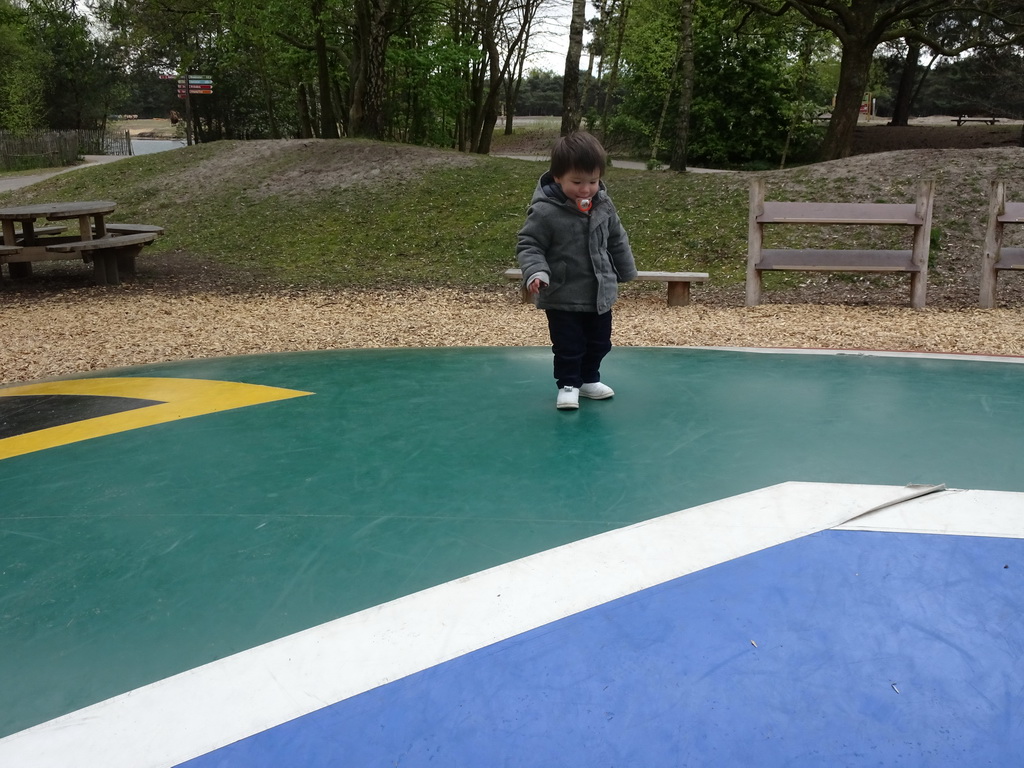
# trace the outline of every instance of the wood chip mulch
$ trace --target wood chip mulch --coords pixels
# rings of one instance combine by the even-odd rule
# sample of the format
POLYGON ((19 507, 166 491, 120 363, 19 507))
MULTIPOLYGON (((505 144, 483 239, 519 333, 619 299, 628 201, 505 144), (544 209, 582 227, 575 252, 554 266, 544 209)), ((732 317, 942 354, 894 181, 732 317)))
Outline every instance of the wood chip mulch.
MULTIPOLYGON (((9 384, 147 363, 243 354, 352 348, 460 346, 548 346, 544 313, 520 303, 515 288, 466 291, 454 289, 200 292, 174 292, 134 289, 87 288, 57 293, 0 293, 0 383, 9 384)), ((751 308, 701 305, 699 295, 689 307, 667 308, 662 292, 627 293, 616 306, 614 342, 626 346, 700 346, 814 348, 1024 356, 1024 314, 1018 309, 912 309, 896 306, 795 305, 769 304, 751 308)))

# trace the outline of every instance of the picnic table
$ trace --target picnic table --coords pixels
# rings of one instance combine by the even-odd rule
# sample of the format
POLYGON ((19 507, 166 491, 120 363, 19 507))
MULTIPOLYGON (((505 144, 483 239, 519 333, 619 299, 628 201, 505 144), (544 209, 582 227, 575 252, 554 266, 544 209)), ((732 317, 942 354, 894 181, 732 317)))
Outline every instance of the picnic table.
POLYGON ((960 115, 955 118, 951 118, 951 122, 956 122, 958 127, 967 122, 979 122, 993 125, 999 121, 995 118, 991 117, 972 117, 965 115, 960 115))
POLYGON ((0 265, 7 263, 11 278, 32 276, 32 262, 55 260, 80 259, 93 264, 94 281, 100 284, 119 284, 122 272, 133 273, 135 258, 143 246, 152 242, 164 230, 150 225, 111 225, 105 218, 117 208, 113 201, 84 201, 78 202, 40 203, 0 209, 0 220, 3 236, 0 246, 0 265), (41 219, 49 222, 78 221, 78 232, 65 235, 67 227, 62 225, 37 227, 36 222, 41 219))

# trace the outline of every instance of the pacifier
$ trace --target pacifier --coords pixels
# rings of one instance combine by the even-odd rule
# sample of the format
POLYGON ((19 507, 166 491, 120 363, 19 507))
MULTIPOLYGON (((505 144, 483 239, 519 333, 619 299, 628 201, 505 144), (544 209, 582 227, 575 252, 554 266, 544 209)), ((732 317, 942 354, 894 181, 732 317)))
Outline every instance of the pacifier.
POLYGON ((577 206, 580 211, 586 213, 591 209, 592 205, 592 199, 588 198, 577 199, 577 206))

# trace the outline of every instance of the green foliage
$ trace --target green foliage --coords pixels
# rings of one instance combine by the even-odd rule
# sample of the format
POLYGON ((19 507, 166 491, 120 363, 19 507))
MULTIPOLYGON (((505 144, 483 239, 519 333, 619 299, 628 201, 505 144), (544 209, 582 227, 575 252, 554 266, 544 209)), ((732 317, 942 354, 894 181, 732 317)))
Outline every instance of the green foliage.
POLYGON ((41 125, 43 104, 41 99, 43 56, 32 46, 27 15, 8 0, 0 0, 0 83, 0 130, 6 130, 16 134, 25 134, 41 125))
POLYGON ((563 79, 562 75, 540 70, 531 70, 523 82, 516 105, 516 114, 526 116, 544 116, 561 115, 562 109, 562 97, 563 79))
POLYGON ((49 129, 100 129, 113 102, 120 79, 121 62, 117 60, 119 50, 92 36, 87 18, 74 3, 67 3, 60 0, 26 0, 25 35, 34 50, 41 52, 41 66, 38 71, 44 122, 49 129))
MULTIPOLYGON (((776 166, 785 150, 790 158, 809 156, 822 132, 811 123, 811 118, 828 107, 831 88, 820 55, 808 56, 803 62, 793 55, 808 42, 808 30, 786 19, 758 18, 744 19, 733 2, 698 2, 694 22, 695 76, 688 141, 688 157, 691 164, 724 167, 776 166)), ((678 9, 677 0, 638 0, 626 37, 622 101, 610 123, 614 138, 650 152, 650 142, 667 101, 669 123, 673 119, 679 98, 678 85, 669 93, 675 65, 678 9)), ((669 158, 675 131, 663 129, 658 157, 669 158)))
POLYGON ((463 74, 466 63, 480 57, 476 48, 455 43, 445 29, 439 29, 440 37, 427 45, 414 45, 415 40, 399 39, 389 48, 388 59, 394 74, 390 101, 395 138, 410 143, 449 147, 454 145, 458 117, 471 105, 463 74))
POLYGON ((1024 52, 1018 47, 1002 50, 994 50, 943 62, 928 74, 914 107, 914 114, 983 115, 1018 118, 1024 115, 1024 52))

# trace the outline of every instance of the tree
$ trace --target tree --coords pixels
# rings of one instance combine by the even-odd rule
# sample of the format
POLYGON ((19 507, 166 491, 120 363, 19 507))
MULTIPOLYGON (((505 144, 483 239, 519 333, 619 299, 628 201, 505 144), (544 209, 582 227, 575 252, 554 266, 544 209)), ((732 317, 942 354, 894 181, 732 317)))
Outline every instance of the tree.
POLYGON ((44 120, 51 129, 80 129, 101 127, 109 110, 123 83, 123 68, 117 47, 108 45, 90 35, 88 20, 73 0, 27 0, 26 7, 29 30, 36 48, 45 52, 42 82, 42 97, 44 105, 44 120))
POLYGON ((853 138, 867 84, 874 51, 883 43, 899 39, 914 40, 934 50, 951 55, 984 44, 1006 44, 1014 38, 1014 26, 1020 24, 1024 15, 1017 0, 765 0, 740 0, 751 8, 773 15, 780 15, 792 11, 802 15, 810 22, 832 33, 842 47, 839 82, 832 114, 825 137, 823 155, 826 160, 848 156, 852 150, 853 138), (932 26, 959 16, 971 17, 971 37, 955 50, 947 49, 942 40, 931 36, 926 31, 932 26))
POLYGON ((483 0, 474 19, 474 33, 482 54, 471 63, 471 117, 469 121, 469 150, 482 154, 488 154, 500 109, 502 91, 511 84, 511 74, 519 68, 526 54, 525 46, 540 4, 540 0, 483 0))
POLYGON ((561 115, 562 77, 551 72, 539 70, 531 70, 524 80, 515 104, 515 115, 547 116, 561 115))
POLYGON ((582 51, 585 22, 586 0, 573 0, 569 32, 569 42, 563 75, 562 117, 560 133, 563 137, 577 130, 581 122, 580 93, 580 62, 582 51))
POLYGON ((680 0, 680 24, 677 71, 681 73, 676 121, 676 132, 675 143, 671 154, 670 169, 677 171, 686 171, 687 153, 694 82, 693 16, 694 0, 680 0))
POLYGON ((622 48, 623 83, 616 93, 618 103, 609 122, 612 142, 631 142, 635 151, 666 160, 679 171, 692 162, 730 166, 779 162, 790 138, 794 155, 806 156, 808 132, 793 130, 794 116, 809 112, 808 103, 821 103, 817 75, 818 61, 805 66, 789 52, 799 50, 803 30, 789 19, 761 16, 744 21, 743 12, 728 0, 704 0, 693 3, 692 54, 688 54, 684 0, 633 0, 634 8, 622 48), (684 71, 692 55, 693 76, 684 71), (685 96, 692 81, 692 99, 685 96))
POLYGON ((0 72, 4 73, 0 80, 0 129, 23 134, 37 127, 42 123, 42 56, 32 44, 26 15, 23 9, 15 7, 9 0, 0 0, 0 72))

